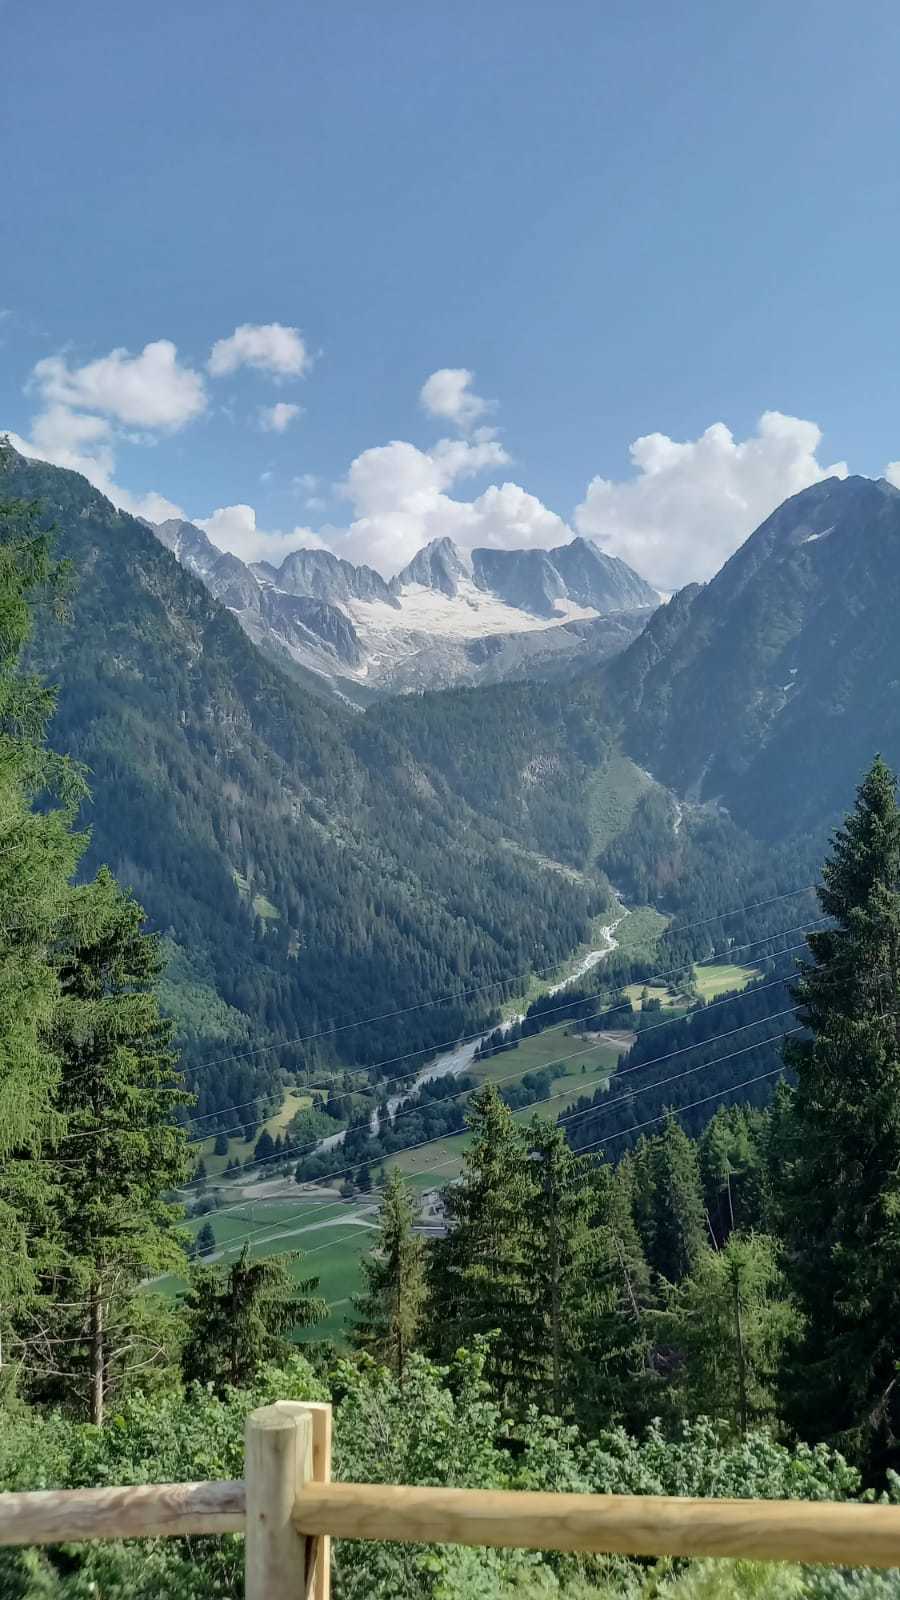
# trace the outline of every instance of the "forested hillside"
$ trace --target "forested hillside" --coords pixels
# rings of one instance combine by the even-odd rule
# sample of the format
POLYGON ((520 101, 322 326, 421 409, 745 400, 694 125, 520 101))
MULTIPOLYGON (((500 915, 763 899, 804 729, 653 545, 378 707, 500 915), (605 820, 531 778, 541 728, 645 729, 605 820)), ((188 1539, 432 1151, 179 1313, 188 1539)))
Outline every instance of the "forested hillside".
POLYGON ((832 478, 801 491, 775 510, 704 589, 687 589, 653 616, 643 635, 602 672, 598 693, 608 715, 613 713, 627 749, 682 796, 723 804, 738 823, 769 843, 814 832, 821 839, 846 808, 856 776, 878 748, 893 762, 900 758, 900 719, 896 689, 900 674, 900 649, 895 623, 900 597, 900 492, 885 480, 832 478))
POLYGON ((67 618, 41 610, 30 659, 60 687, 51 739, 87 768, 91 792, 81 814, 92 835, 84 871, 104 862, 141 897, 154 926, 170 937, 174 958, 167 992, 192 1064, 224 1056, 224 1064, 198 1079, 204 1110, 241 1102, 273 1085, 279 1070, 308 1064, 299 1047, 264 1053, 260 1047, 314 1034, 313 1057, 361 1064, 421 1048, 489 1019, 497 991, 486 990, 435 1009, 418 1004, 558 961, 579 944, 604 900, 603 886, 565 879, 501 845, 497 825, 482 821, 439 775, 414 760, 388 724, 367 721, 306 694, 261 657, 232 618, 137 520, 117 511, 79 475, 29 461, 4 448, 0 496, 36 502, 40 526, 53 529, 54 550, 73 567, 67 618), (343 1024, 395 1011, 403 1013, 356 1030, 343 1024))

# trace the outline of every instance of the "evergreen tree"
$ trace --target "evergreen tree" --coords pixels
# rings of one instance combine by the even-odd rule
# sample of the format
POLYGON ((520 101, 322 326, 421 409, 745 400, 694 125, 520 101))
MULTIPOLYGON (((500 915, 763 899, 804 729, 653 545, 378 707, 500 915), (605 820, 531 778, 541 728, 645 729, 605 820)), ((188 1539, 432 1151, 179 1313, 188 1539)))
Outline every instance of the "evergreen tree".
POLYGON ((527 1279, 530 1295, 529 1356, 540 1372, 533 1399, 560 1416, 573 1414, 582 1387, 594 1298, 594 1273, 599 1258, 600 1236, 591 1226, 595 1205, 592 1161, 573 1154, 562 1128, 535 1120, 529 1134, 533 1183, 525 1205, 527 1279))
POLYGON ((192 1257, 203 1257, 215 1251, 216 1241, 213 1225, 208 1221, 201 1226, 194 1239, 190 1253, 192 1257))
POLYGON ((879 757, 859 788, 855 808, 835 836, 818 894, 822 910, 835 925, 807 936, 813 960, 803 965, 794 992, 810 1036, 786 1042, 785 1060, 797 1075, 796 1090, 782 1106, 777 1135, 783 1159, 779 1198, 792 1280, 805 1316, 805 1332, 788 1386, 792 1416, 802 1429, 820 1439, 824 1428, 860 1457, 895 1456, 900 1413, 897 1367, 900 1354, 900 901, 900 821, 893 774, 879 757))
POLYGON ((218 1156, 228 1156, 229 1152, 229 1137, 223 1130, 216 1135, 214 1147, 214 1153, 218 1156))
POLYGON ((267 1129, 263 1129, 256 1142, 253 1154, 253 1161, 266 1161, 275 1154, 275 1142, 267 1129))
MULTIPOLYGON (((72 892, 67 934, 57 958, 60 995, 51 1035, 62 1068, 54 1103, 65 1127, 52 1152, 60 1171, 50 1246, 58 1251, 59 1265, 44 1277, 42 1300, 45 1323, 59 1301, 67 1308, 61 1324, 70 1340, 83 1332, 83 1357, 77 1346, 65 1365, 73 1378, 82 1364, 87 1369, 90 1419, 101 1423, 108 1393, 132 1367, 145 1368, 153 1357, 135 1337, 135 1291, 142 1278, 182 1264, 183 1250, 176 1224, 182 1211, 166 1197, 190 1171, 185 1132, 172 1121, 172 1113, 187 1101, 170 1047, 171 1026, 161 1018, 155 989, 163 965, 158 938, 142 932, 143 910, 103 868, 95 881, 72 892)), ((168 1353, 159 1348, 155 1359, 165 1361, 168 1353)))
POLYGON ((745 1232, 762 1226, 767 1204, 767 1175, 761 1140, 767 1120, 765 1114, 744 1106, 721 1107, 708 1124, 699 1142, 699 1161, 705 1208, 716 1243, 722 1245, 736 1228, 745 1232))
POLYGON ((20 671, 20 656, 32 630, 32 609, 43 593, 59 596, 65 573, 51 561, 47 539, 35 534, 33 509, 20 504, 0 505, 0 907, 0 1228, 5 1246, 0 1254, 0 1345, 21 1297, 34 1288, 36 1271, 44 1258, 37 1236, 45 1233, 53 1169, 44 1156, 48 1140, 61 1125, 53 1104, 60 1064, 50 1036, 59 998, 59 977, 50 953, 64 923, 69 897, 68 882, 85 848, 86 838, 73 832, 74 811, 86 791, 79 771, 44 748, 42 737, 56 697, 39 680, 20 671))
POLYGON ((593 1300, 581 1375, 577 1409, 578 1419, 592 1427, 608 1427, 619 1423, 631 1429, 642 1427, 658 1410, 659 1378, 653 1362, 654 1298, 651 1287, 651 1275, 634 1218, 635 1173, 632 1159, 627 1157, 616 1168, 601 1165, 595 1174, 593 1224, 598 1245, 593 1277, 593 1300))
POLYGON ((717 1419, 729 1419, 735 1431, 745 1435, 750 1425, 772 1421, 776 1411, 776 1385, 788 1340, 798 1332, 798 1314, 786 1294, 778 1263, 776 1242, 767 1236, 732 1234, 722 1251, 705 1248, 693 1272, 672 1292, 670 1309, 660 1317, 661 1330, 674 1344, 681 1359, 676 1371, 676 1389, 681 1412, 689 1418, 705 1413, 717 1419))
POLYGON ((365 1292, 354 1298, 356 1321, 351 1330, 352 1341, 356 1347, 367 1351, 390 1368, 402 1383, 407 1355, 417 1342, 425 1296, 425 1254, 423 1242, 413 1231, 414 1213, 409 1190, 398 1168, 392 1168, 385 1184, 379 1215, 379 1231, 374 1250, 360 1261, 365 1292))
POLYGON ((677 1283, 695 1268, 705 1247, 708 1234, 700 1183, 697 1149, 671 1114, 662 1134, 644 1143, 636 1153, 634 1168, 637 1200, 636 1211, 648 1260, 651 1266, 670 1282, 677 1283))
POLYGON ((472 1097, 467 1119, 473 1138, 463 1157, 462 1178, 443 1192, 448 1228, 445 1238, 435 1240, 430 1259, 426 1343, 442 1360, 480 1336, 493 1336, 485 1374, 501 1404, 526 1400, 532 1375, 540 1367, 527 1343, 531 1317, 530 1257, 527 1246, 527 1209, 534 1193, 534 1176, 523 1137, 494 1086, 487 1084, 472 1097))
POLYGON ((291 1268, 303 1258, 297 1253, 251 1261, 247 1245, 231 1267, 196 1267, 191 1274, 191 1289, 184 1302, 189 1330, 182 1354, 182 1369, 186 1381, 196 1380, 217 1390, 248 1385, 263 1364, 285 1358, 290 1348, 288 1335, 294 1330, 312 1325, 327 1316, 327 1307, 317 1295, 318 1278, 297 1281, 291 1268))

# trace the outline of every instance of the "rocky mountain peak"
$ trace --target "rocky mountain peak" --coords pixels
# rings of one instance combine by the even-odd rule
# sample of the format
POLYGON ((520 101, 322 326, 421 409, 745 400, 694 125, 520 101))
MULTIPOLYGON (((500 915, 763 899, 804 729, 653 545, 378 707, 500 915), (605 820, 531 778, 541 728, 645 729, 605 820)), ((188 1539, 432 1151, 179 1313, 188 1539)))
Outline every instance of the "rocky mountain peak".
POLYGON ((457 596, 460 580, 472 577, 472 561, 468 554, 460 550, 449 537, 445 536, 434 540, 421 549, 413 559, 394 579, 391 586, 393 592, 398 595, 407 587, 413 584, 436 590, 452 598, 457 596))

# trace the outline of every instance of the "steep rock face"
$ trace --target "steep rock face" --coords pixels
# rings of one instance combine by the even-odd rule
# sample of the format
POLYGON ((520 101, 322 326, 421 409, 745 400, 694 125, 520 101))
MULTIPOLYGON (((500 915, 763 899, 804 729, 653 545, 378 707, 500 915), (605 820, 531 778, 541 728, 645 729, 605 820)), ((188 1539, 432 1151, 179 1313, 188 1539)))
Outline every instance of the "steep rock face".
POLYGON ((325 647, 334 654, 336 665, 342 664, 352 668, 361 667, 364 657, 358 635, 348 616, 338 607, 321 600, 287 594, 267 587, 260 592, 260 612, 274 633, 282 637, 289 648, 299 646, 325 647))
POLYGON ((398 604, 385 580, 371 567, 354 565, 325 550, 302 549, 290 553, 276 570, 268 564, 257 569, 260 575, 287 593, 337 603, 345 603, 351 600, 380 601, 395 608, 398 604))
POLYGON ((445 537, 433 541, 420 550, 413 559, 391 582, 391 592, 398 597, 412 584, 435 590, 451 598, 458 594, 461 582, 472 577, 472 561, 449 538, 445 537))
POLYGON ((568 597, 582 605, 595 607, 601 613, 658 606, 659 593, 620 558, 609 556, 591 540, 578 537, 566 545, 552 549, 548 554, 565 584, 568 597))
POLYGON ((556 602, 567 597, 567 587, 549 552, 538 550, 511 551, 477 548, 472 555, 474 576, 479 588, 491 592, 513 607, 540 617, 553 617, 556 613, 556 602))
POLYGON ((845 810, 859 776, 878 748, 896 764, 900 754, 900 494, 888 482, 856 478, 820 482, 786 501, 762 524, 706 587, 683 592, 656 614, 642 637, 604 671, 604 703, 616 706, 629 750, 658 776, 691 798, 716 800, 760 836, 776 838, 821 825, 845 810))

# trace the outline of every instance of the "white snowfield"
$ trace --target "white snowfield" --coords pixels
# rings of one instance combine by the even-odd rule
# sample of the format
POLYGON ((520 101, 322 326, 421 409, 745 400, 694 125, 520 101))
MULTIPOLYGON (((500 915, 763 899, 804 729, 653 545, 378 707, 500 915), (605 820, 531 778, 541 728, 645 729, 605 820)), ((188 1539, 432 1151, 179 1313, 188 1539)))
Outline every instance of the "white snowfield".
POLYGON ((601 615, 596 609, 580 606, 568 600, 557 600, 553 617, 539 617, 506 603, 495 595, 478 588, 472 580, 461 579, 456 597, 448 596, 437 590, 416 584, 405 586, 398 595, 400 606, 398 610, 381 601, 350 601, 340 604, 361 633, 387 633, 393 640, 402 632, 465 638, 480 638, 488 634, 544 630, 568 621, 590 619, 601 615))

